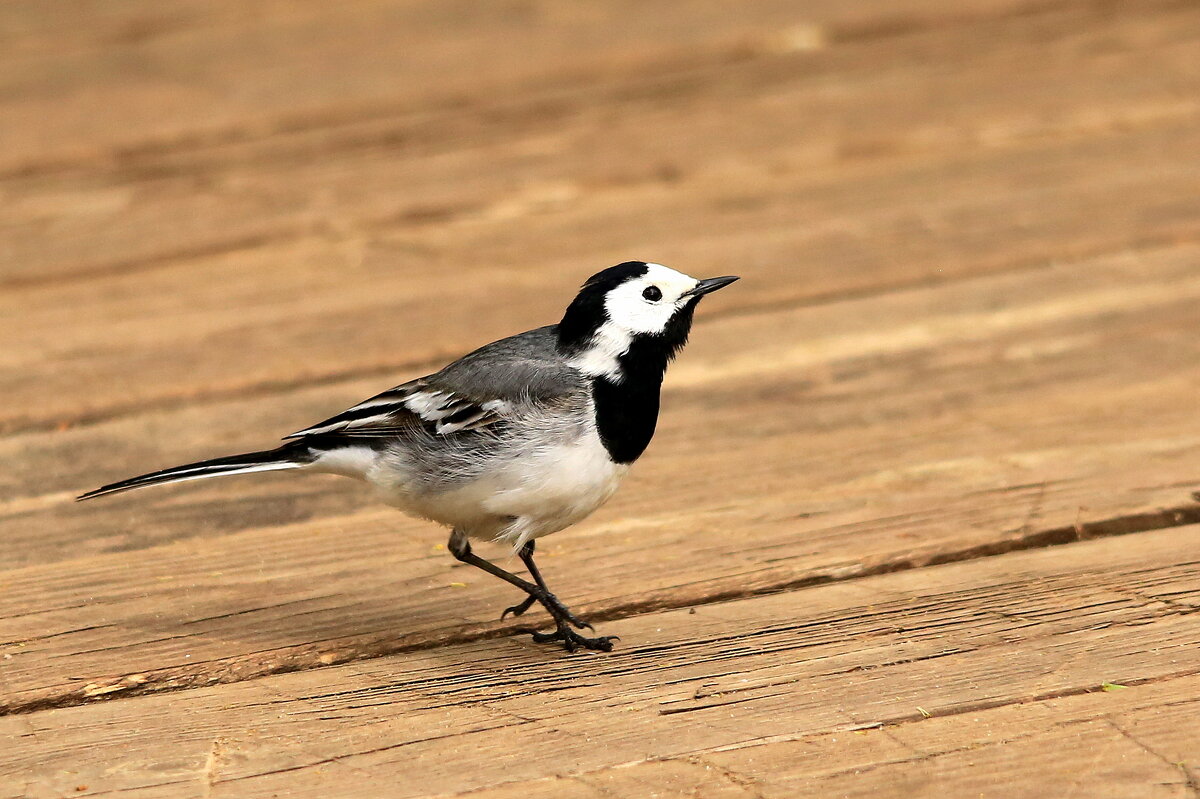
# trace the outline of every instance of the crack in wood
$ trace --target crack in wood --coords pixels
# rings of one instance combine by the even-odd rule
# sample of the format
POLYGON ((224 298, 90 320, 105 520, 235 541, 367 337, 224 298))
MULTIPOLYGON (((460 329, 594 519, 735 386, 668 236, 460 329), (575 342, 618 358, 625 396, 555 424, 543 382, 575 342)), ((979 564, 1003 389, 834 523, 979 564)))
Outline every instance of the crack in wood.
POLYGON ((169 787, 169 786, 190 784, 193 780, 173 780, 164 782, 131 786, 95 792, 90 792, 85 795, 89 797, 106 796, 124 793, 144 791, 149 789, 169 787))
POLYGON ((1193 797, 1200 799, 1200 784, 1197 780, 1197 776, 1190 770, 1184 762, 1172 761, 1164 755, 1153 748, 1119 724, 1110 716, 1104 719, 1115 731, 1145 752, 1165 764, 1170 768, 1181 772, 1184 780, 1184 784, 1190 791, 1193 797))
POLYGON ((328 594, 323 594, 283 602, 257 606, 210 616, 205 616, 183 622, 181 626, 198 624, 269 610, 303 604, 332 598, 336 595, 328 594))
POLYGON ((724 780, 749 794, 752 799, 767 799, 762 791, 763 787, 758 780, 717 763, 710 761, 700 754, 695 754, 682 758, 683 762, 687 762, 704 769, 714 771, 721 776, 724 780))
POLYGON ((457 732, 409 740, 394 744, 351 752, 279 769, 236 776, 220 782, 227 783, 291 772, 306 770, 359 757, 430 742, 491 731, 497 729, 514 729, 533 722, 516 720, 505 723, 478 727, 457 732))
MULTIPOLYGON (((911 757, 882 760, 866 765, 861 765, 851 768, 821 773, 818 779, 835 779, 839 777, 852 775, 856 776, 878 770, 908 764, 921 763, 970 751, 977 751, 990 747, 1006 745, 1036 737, 1040 733, 1028 733, 1003 738, 982 743, 974 743, 933 752, 914 752, 911 757)), ((894 736, 895 741, 911 751, 912 749, 894 736)), ((886 734, 888 728, 882 728, 886 734)))
POLYGON ((734 698, 726 701, 712 702, 679 708, 664 708, 659 710, 659 715, 674 715, 699 711, 718 707, 722 707, 781 696, 787 696, 787 691, 768 694, 758 694, 751 696, 734 698))
POLYGON ((46 640, 73 634, 86 632, 113 627, 115 625, 109 624, 98 624, 82 627, 69 629, 41 636, 34 636, 4 641, 0 641, 0 646, 10 646, 14 645, 19 646, 33 641, 46 640))

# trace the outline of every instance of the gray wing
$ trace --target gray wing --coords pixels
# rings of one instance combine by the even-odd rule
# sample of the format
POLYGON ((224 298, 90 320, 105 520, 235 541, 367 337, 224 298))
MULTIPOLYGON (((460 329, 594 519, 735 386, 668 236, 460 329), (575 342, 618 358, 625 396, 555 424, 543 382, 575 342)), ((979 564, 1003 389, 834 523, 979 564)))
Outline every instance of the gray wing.
POLYGON ((320 423, 285 437, 294 438, 330 434, 355 437, 386 437, 416 432, 421 429, 445 436, 486 428, 538 405, 548 404, 581 388, 584 379, 577 370, 567 365, 557 350, 557 328, 550 325, 491 343, 450 364, 437 373, 396 386, 320 423))

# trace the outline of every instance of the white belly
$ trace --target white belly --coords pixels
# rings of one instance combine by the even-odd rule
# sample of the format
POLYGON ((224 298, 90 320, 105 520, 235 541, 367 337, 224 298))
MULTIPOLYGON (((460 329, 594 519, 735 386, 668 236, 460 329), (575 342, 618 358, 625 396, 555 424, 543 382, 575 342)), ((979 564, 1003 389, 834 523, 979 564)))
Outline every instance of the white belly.
MULTIPOLYGON (((460 530, 472 537, 504 540, 516 547, 531 539, 561 530, 589 515, 612 496, 629 467, 612 461, 592 426, 560 444, 525 450, 506 460, 497 460, 474 479, 448 489, 428 490, 416 476, 384 460, 376 460, 360 472, 358 461, 338 473, 363 477, 375 487, 383 500, 405 511, 460 530)), ((328 462, 322 471, 335 471, 328 462)))

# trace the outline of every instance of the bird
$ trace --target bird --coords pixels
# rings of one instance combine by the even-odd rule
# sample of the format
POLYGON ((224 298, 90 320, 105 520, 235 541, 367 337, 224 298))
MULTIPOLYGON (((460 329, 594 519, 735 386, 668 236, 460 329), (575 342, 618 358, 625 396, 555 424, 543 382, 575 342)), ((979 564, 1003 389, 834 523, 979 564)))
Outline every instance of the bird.
POLYGON ((558 322, 486 344, 434 373, 397 385, 319 423, 283 437, 285 443, 273 449, 198 461, 108 484, 77 497, 84 500, 143 487, 223 476, 282 470, 336 474, 367 482, 381 501, 451 529, 447 549, 457 559, 504 580, 525 593, 524 599, 501 613, 520 617, 537 602, 555 622, 552 631, 527 630, 538 644, 556 642, 567 650, 611 651, 617 636, 585 636, 595 628, 574 614, 548 587, 534 559, 536 540, 580 522, 608 500, 653 438, 659 413, 661 388, 668 365, 686 344, 700 298, 740 279, 736 276, 697 279, 655 262, 627 261, 598 272, 586 280, 558 322), (520 577, 473 552, 471 540, 490 540, 510 545, 532 579, 520 577))

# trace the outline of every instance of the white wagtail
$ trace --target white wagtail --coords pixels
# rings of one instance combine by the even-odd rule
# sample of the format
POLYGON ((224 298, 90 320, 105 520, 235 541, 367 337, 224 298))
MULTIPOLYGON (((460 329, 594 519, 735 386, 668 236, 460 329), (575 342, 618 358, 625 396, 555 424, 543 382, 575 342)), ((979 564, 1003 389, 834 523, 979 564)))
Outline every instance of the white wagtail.
POLYGON ((535 540, 585 518, 611 497, 631 464, 644 452, 656 428, 662 379, 669 362, 686 343, 698 299, 739 279, 732 276, 698 280, 658 264, 631 261, 603 270, 588 279, 559 322, 488 344, 434 373, 383 392, 327 420, 286 437, 289 441, 276 449, 213 459, 154 472, 105 486, 81 496, 80 500, 151 485, 271 470, 302 470, 351 476, 371 484, 386 503, 452 528, 448 547, 453 556, 525 590, 527 598, 502 613, 519 616, 538 601, 557 623, 554 633, 532 633, 536 642, 560 641, 566 649, 611 650, 614 636, 584 637, 571 628, 591 629, 551 593, 533 560, 535 540), (510 542, 535 582, 523 579, 472 553, 470 537, 510 542))

